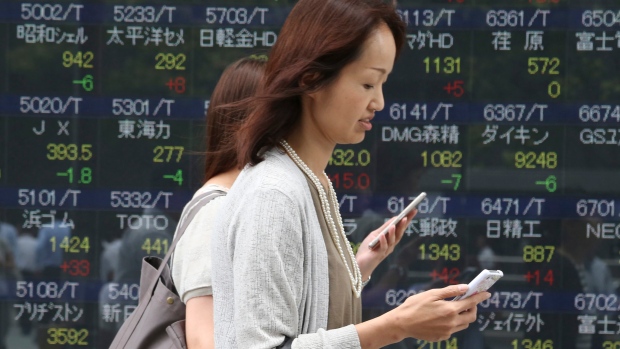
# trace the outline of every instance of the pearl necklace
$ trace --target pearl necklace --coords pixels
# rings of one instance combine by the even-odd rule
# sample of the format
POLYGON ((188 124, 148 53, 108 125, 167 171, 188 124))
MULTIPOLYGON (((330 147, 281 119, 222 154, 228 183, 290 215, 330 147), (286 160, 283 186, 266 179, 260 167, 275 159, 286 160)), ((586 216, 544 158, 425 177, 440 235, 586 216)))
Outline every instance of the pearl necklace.
MULTIPOLYGON (((346 260, 344 252, 340 243, 340 238, 344 241, 348 241, 345 235, 341 216, 339 210, 337 210, 338 230, 331 214, 331 207, 326 193, 319 179, 310 169, 297 154, 291 146, 284 140, 279 142, 284 148, 290 157, 296 164, 312 181, 319 193, 323 214, 328 224, 328 229, 336 246, 349 275, 351 281, 352 289, 358 299, 361 295, 361 291, 363 287, 361 271, 353 253, 350 243, 346 243, 347 249, 354 268, 352 273, 346 260)), ((338 201, 332 184, 325 172, 324 175, 330 185, 329 189, 332 201, 336 204, 338 201)))

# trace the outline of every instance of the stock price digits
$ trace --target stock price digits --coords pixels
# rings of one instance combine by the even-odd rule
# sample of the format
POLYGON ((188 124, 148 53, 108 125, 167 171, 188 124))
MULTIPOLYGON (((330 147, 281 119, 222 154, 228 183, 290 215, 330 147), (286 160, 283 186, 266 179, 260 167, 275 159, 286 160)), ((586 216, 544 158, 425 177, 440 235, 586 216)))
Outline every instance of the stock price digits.
POLYGON ((555 246, 551 246, 547 245, 546 246, 536 245, 534 246, 530 245, 526 245, 523 249, 523 261, 528 263, 535 262, 539 263, 544 262, 550 262, 554 254, 555 250, 555 246))
POLYGON ((360 166, 364 167, 369 165, 371 160, 371 156, 369 151, 365 149, 360 150, 356 151, 352 149, 335 149, 327 165, 334 166, 360 166))
POLYGON ((64 236, 59 242, 56 236, 52 236, 49 240, 51 247, 51 251, 55 252, 57 247, 66 253, 79 253, 83 252, 88 253, 90 246, 90 241, 88 237, 81 238, 76 236, 70 237, 64 236))
POLYGON ((460 245, 456 244, 434 244, 421 244, 419 247, 419 258, 422 260, 427 260, 435 261, 441 259, 448 261, 458 261, 461 256, 461 249, 460 245))
POLYGON ((185 70, 186 68, 184 65, 187 59, 185 54, 181 54, 163 53, 158 53, 155 58, 156 62, 155 69, 158 70, 185 70))
POLYGON ((152 162, 159 163, 180 162, 182 154, 183 154, 184 148, 183 146, 156 146, 153 151, 155 155, 152 162), (176 152, 176 156, 174 158, 173 156, 176 152))
POLYGON ((157 253, 159 255, 168 253, 169 241, 168 239, 155 238, 157 239, 146 238, 143 244, 142 243, 141 249, 145 251, 148 256, 153 253, 157 253))
POLYGON ((458 277, 460 276, 460 272, 459 268, 450 268, 444 267, 440 272, 433 270, 430 274, 433 281, 438 280, 442 281, 446 284, 458 284, 458 277))
POLYGON ((89 345, 88 341, 87 341, 89 333, 88 329, 62 328, 49 328, 47 331, 48 336, 47 343, 53 345, 74 345, 85 346, 89 345))
MULTIPOLYGON (((540 286, 541 284, 541 272, 540 270, 537 270, 533 271, 529 271, 524 275, 526 282, 531 283, 532 283, 536 286, 540 286)), ((548 270, 542 277, 542 282, 546 283, 550 286, 553 286, 554 280, 554 275, 553 270, 548 270)))
POLYGON ((71 260, 65 261, 61 264, 60 268, 63 272, 68 274, 71 276, 80 276, 85 277, 90 274, 90 262, 85 259, 80 260, 72 259, 71 260))
POLYGON ((544 152, 538 153, 530 151, 531 152, 522 152, 520 151, 515 153, 515 167, 521 169, 535 169, 539 168, 544 169, 555 169, 558 165, 558 156, 556 152, 544 152))
POLYGON ((93 68, 93 62, 94 56, 93 52, 89 51, 83 52, 79 51, 74 54, 70 51, 66 51, 62 53, 63 65, 64 67, 69 68, 75 65, 80 68, 91 69, 93 68))
MULTIPOLYGON (((78 170, 80 171, 75 170, 78 184, 90 184, 92 181, 92 169, 89 167, 84 167, 78 170)), ((64 172, 57 172, 56 175, 62 177, 67 177, 68 182, 72 184, 74 183, 74 169, 75 168, 71 167, 64 172)))
POLYGON ((49 143, 47 146, 48 153, 47 154, 47 159, 53 161, 57 160, 61 161, 65 160, 76 161, 86 161, 90 160, 93 156, 92 148, 92 144, 84 144, 80 145, 76 144, 63 144, 49 143))
POLYGON ((620 341, 604 341, 603 344, 602 349, 620 349, 620 341))
POLYGON ((416 349, 458 349, 458 345, 457 338, 451 338, 451 339, 435 342, 431 342, 424 340, 416 340, 416 349))
POLYGON ((516 339, 511 342, 513 349, 553 349, 553 340, 544 340, 536 339, 538 340, 524 339, 520 340, 516 339))
POLYGON ((434 151, 429 154, 429 151, 424 151, 421 155, 423 162, 423 167, 429 167, 458 168, 462 167, 461 161, 463 157, 463 153, 460 151, 434 151))
POLYGON ((423 60, 425 67, 425 72, 428 74, 432 73, 439 74, 461 74, 461 57, 437 57, 433 58, 427 57, 423 60))
POLYGON ((346 172, 342 173, 335 173, 328 175, 335 189, 340 189, 349 190, 354 189, 361 190, 365 190, 369 189, 371 185, 371 181, 369 175, 365 173, 356 174, 351 172, 346 172))

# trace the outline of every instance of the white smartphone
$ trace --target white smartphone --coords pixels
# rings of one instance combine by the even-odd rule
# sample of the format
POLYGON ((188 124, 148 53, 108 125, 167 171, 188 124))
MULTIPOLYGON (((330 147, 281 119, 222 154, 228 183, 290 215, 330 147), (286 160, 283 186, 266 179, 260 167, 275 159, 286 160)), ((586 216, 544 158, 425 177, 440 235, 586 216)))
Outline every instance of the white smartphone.
POLYGON ((503 276, 503 272, 500 270, 491 270, 483 269, 468 285, 468 291, 462 295, 454 297, 453 301, 460 300, 467 298, 481 292, 487 291, 491 286, 503 276))
POLYGON ((369 244, 369 248, 374 248, 379 242, 381 236, 387 234, 390 226, 397 224, 419 204, 426 197, 426 193, 423 192, 417 196, 397 217, 392 224, 390 224, 375 237, 369 244))

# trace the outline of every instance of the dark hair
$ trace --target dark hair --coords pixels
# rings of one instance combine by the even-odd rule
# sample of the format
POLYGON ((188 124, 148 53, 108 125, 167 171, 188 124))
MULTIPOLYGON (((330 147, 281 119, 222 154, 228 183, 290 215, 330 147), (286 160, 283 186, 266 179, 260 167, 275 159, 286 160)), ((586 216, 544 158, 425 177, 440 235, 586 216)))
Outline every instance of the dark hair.
POLYGON ((225 106, 242 101, 254 95, 263 76, 267 59, 265 55, 259 56, 253 55, 241 59, 229 65, 222 74, 212 94, 206 117, 206 137, 205 182, 216 175, 227 171, 235 167, 237 157, 236 153, 234 137, 237 130, 249 113, 249 103, 245 107, 229 108, 225 106))
POLYGON ((285 22, 270 54, 265 73, 264 82, 252 103, 253 110, 241 127, 236 138, 238 159, 237 165, 241 167, 248 163, 253 165, 262 161, 259 151, 264 147, 270 147, 275 145, 290 133, 301 115, 301 96, 306 93, 318 90, 334 81, 342 69, 361 55, 363 45, 372 32, 382 23, 386 23, 393 35, 396 46, 396 56, 401 51, 406 35, 406 26, 391 4, 387 4, 379 0, 300 0, 292 10, 285 22))

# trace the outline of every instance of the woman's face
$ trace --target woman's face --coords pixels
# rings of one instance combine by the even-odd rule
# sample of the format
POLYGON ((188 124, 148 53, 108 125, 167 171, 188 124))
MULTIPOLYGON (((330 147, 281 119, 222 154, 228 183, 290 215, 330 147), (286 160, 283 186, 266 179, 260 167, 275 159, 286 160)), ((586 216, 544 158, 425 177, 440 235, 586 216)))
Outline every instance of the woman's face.
POLYGON ((303 107, 308 112, 310 120, 305 120, 304 123, 310 122, 312 130, 327 141, 336 144, 354 144, 363 141, 366 132, 372 128, 371 120, 374 116, 374 112, 382 110, 384 106, 382 87, 393 67, 396 53, 396 48, 393 36, 386 24, 382 23, 370 35, 364 44, 360 57, 345 67, 331 84, 320 90, 309 95, 308 102, 308 108, 303 107))

